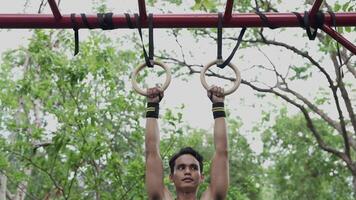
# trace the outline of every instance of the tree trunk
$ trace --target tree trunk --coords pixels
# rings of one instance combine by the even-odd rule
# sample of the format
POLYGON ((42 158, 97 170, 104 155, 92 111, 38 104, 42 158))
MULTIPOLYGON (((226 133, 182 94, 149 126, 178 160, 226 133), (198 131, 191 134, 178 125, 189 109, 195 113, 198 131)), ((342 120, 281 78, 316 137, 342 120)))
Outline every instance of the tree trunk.
MULTIPOLYGON (((26 196, 28 187, 28 181, 21 181, 18 186, 17 188, 17 192, 16 195, 15 200, 24 200, 26 196)), ((27 177, 30 177, 32 172, 32 168, 29 167, 24 170, 26 171, 24 171, 27 177)))
POLYGON ((7 184, 7 179, 6 175, 5 175, 1 173, 0 174, 0 200, 6 200, 6 196, 7 184))
POLYGON ((353 194, 355 200, 356 198, 356 175, 353 175, 353 194))

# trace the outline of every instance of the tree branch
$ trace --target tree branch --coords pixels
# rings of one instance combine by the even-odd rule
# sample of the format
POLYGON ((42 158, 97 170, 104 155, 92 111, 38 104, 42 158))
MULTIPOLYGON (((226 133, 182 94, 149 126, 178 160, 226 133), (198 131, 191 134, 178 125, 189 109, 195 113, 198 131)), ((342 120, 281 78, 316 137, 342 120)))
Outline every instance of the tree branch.
POLYGON ((322 139, 320 135, 314 126, 313 122, 309 115, 308 111, 301 105, 295 102, 286 96, 272 89, 266 89, 260 88, 244 80, 243 79, 241 83, 247 85, 253 89, 260 92, 267 93, 271 93, 276 95, 280 97, 289 103, 295 106, 301 110, 306 120, 307 124, 307 126, 314 136, 315 137, 320 148, 327 152, 331 153, 340 158, 345 162, 350 170, 353 170, 353 165, 352 161, 349 156, 345 153, 339 151, 327 145, 322 139))
POLYGON ((337 85, 340 90, 342 98, 343 98, 346 108, 349 114, 350 120, 353 127, 354 132, 356 135, 356 122, 355 113, 354 113, 350 98, 346 89, 343 81, 343 77, 341 75, 340 70, 342 70, 337 61, 337 57, 335 52, 332 52, 331 55, 330 55, 333 62, 336 74, 338 74, 337 79, 338 85, 337 85))

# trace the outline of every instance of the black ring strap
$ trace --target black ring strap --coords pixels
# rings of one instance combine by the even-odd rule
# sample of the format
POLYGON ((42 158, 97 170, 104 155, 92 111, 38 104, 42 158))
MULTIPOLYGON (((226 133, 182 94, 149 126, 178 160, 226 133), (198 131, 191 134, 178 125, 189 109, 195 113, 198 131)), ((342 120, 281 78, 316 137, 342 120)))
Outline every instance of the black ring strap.
POLYGON ((129 14, 128 13, 124 13, 128 27, 131 29, 133 29, 134 28, 132 22, 131 23, 131 18, 129 14))
POLYGON ((243 36, 246 30, 246 27, 243 27, 242 30, 241 30, 237 40, 237 42, 233 50, 230 55, 222 64, 218 64, 219 69, 220 68, 224 68, 227 65, 229 64, 237 50, 241 42, 242 42, 243 36))
POLYGON ((75 40, 75 49, 74 56, 78 54, 79 50, 79 29, 78 25, 76 21, 75 15, 73 12, 71 15, 71 20, 74 32, 75 40))
POLYGON ((304 24, 304 28, 305 28, 309 39, 312 40, 314 40, 316 37, 318 28, 321 28, 323 26, 325 17, 323 12, 319 11, 316 13, 315 18, 316 27, 313 27, 313 31, 312 33, 311 28, 312 30, 309 17, 309 12, 307 11, 305 11, 303 20, 304 24))
POLYGON ((154 54, 153 35, 153 15, 151 14, 150 13, 148 17, 149 23, 148 21, 149 29, 150 29, 149 32, 149 56, 148 56, 146 51, 144 45, 142 34, 141 25, 141 19, 137 13, 134 14, 136 22, 136 26, 137 26, 141 41, 145 60, 147 67, 151 68, 154 66, 153 59, 154 54))
POLYGON ((303 18, 300 13, 296 12, 292 12, 295 16, 296 14, 297 20, 298 18, 299 25, 300 27, 305 28, 305 26, 303 18))
POLYGON ((265 26, 269 27, 271 29, 275 29, 280 27, 271 24, 271 23, 266 16, 266 15, 259 11, 254 12, 258 15, 259 15, 259 16, 262 21, 262 25, 265 26))
POLYGON ((217 66, 222 69, 229 64, 237 50, 242 40, 244 34, 246 30, 246 27, 244 27, 241 31, 237 40, 237 43, 234 48, 230 55, 224 62, 220 63, 219 61, 222 61, 222 34, 223 20, 223 16, 221 12, 219 12, 218 15, 218 26, 217 47, 218 45, 217 53, 217 57, 218 63, 217 61, 217 66))
POLYGON ((148 16, 149 35, 149 60, 152 66, 154 65, 153 61, 154 53, 154 45, 153 28, 153 15, 151 12, 148 16))
POLYGON ((218 21, 217 38, 217 58, 220 62, 222 59, 222 33, 223 21, 223 17, 221 12, 219 12, 218 15, 218 21))
POLYGON ((93 29, 93 27, 91 27, 89 23, 85 14, 83 13, 80 14, 82 19, 83 23, 85 26, 86 27, 89 29, 93 29))
POLYGON ((111 30, 115 28, 114 24, 113 23, 112 16, 113 18, 113 13, 99 13, 97 14, 99 26, 104 30, 111 30))
POLYGON ((309 19, 309 13, 310 12, 306 11, 304 13, 303 23, 304 22, 305 27, 307 35, 310 40, 314 40, 316 37, 317 33, 317 29, 316 27, 312 33, 309 19))
POLYGON ((261 12, 260 11, 259 5, 257 1, 258 0, 255 0, 256 10, 255 14, 256 12, 257 16, 258 14, 259 16, 262 21, 262 25, 265 26, 269 27, 270 29, 274 29, 279 28, 279 27, 272 25, 268 19, 266 15, 261 12))

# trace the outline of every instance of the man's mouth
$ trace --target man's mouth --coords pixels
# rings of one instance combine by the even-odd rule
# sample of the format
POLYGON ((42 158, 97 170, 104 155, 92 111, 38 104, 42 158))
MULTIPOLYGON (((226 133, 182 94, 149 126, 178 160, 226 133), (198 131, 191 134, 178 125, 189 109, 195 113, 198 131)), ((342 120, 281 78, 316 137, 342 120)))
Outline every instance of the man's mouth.
POLYGON ((187 182, 192 182, 194 180, 191 178, 185 178, 183 179, 182 180, 182 181, 187 182))

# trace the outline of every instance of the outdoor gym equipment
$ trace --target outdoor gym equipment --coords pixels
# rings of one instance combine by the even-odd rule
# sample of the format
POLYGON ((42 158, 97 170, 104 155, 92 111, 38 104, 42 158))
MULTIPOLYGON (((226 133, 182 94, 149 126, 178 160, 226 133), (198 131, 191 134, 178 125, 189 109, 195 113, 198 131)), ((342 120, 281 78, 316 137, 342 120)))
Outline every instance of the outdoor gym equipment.
MULTIPOLYGON (((263 13, 258 10, 254 13, 232 13, 233 4, 233 0, 227 0, 225 11, 223 15, 222 26, 225 28, 237 28, 260 27, 276 28, 287 27, 301 27, 305 29, 310 40, 314 40, 318 29, 323 31, 355 55, 356 53, 356 46, 332 28, 332 26, 339 27, 356 26, 356 12, 336 12, 338 13, 328 12, 325 13, 318 10, 324 0, 315 0, 311 10, 300 13, 295 12, 289 13, 263 13)), ((76 15, 75 13, 62 15, 59 10, 55 0, 47 0, 52 10, 52 14, 0 14, 0 28, 13 29, 37 29, 41 28, 62 29, 73 29, 75 32, 75 38, 76 42, 75 49, 76 54, 79 50, 79 29, 93 29, 100 28, 104 30, 127 28, 146 28, 150 25, 146 11, 146 7, 145 0, 138 0, 139 14, 131 14, 125 13, 121 14, 105 13, 101 13, 94 15, 88 15, 84 14, 76 15)), ((215 28, 219 22, 219 14, 215 13, 208 14, 156 14, 152 15, 152 24, 154 24, 154 28, 215 28)), ((149 67, 156 62, 152 58, 149 62, 146 58, 146 65, 149 67)), ((210 67, 208 63, 203 70, 210 67)), ((166 65, 160 63, 161 68, 166 65)), ((164 67, 167 71, 169 67, 164 67)), ((219 60, 218 65, 222 62, 219 60)))

